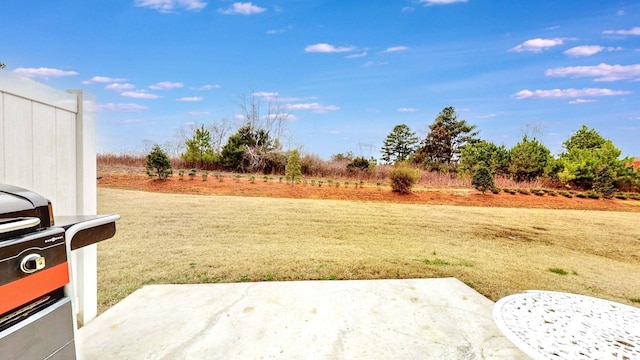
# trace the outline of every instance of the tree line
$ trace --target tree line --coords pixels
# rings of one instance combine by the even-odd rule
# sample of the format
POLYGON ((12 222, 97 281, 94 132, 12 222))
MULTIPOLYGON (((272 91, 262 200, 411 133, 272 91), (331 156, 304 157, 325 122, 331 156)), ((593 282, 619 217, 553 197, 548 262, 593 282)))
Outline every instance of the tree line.
MULTIPOLYGON (((519 142, 510 149, 480 138, 477 127, 458 117, 454 107, 445 107, 428 127, 426 137, 421 139, 405 124, 396 125, 385 139, 381 151, 381 158, 386 164, 408 166, 422 170, 443 172, 471 178, 478 172, 482 174, 481 178, 501 176, 520 182, 542 180, 555 187, 564 186, 582 190, 595 190, 607 195, 618 189, 626 191, 640 191, 640 175, 631 165, 633 158, 621 158, 621 151, 609 140, 604 138, 595 130, 584 126, 571 135, 563 144, 563 151, 556 157, 552 156, 550 150, 534 136, 526 133, 519 142)), ((191 166, 207 169, 246 173, 285 174, 291 151, 283 150, 282 137, 287 115, 271 103, 267 104, 265 113, 261 102, 252 95, 242 97, 240 104, 244 120, 233 134, 229 122, 222 122, 206 127, 202 125, 193 129, 189 136, 185 136, 183 150, 179 156, 191 166)), ((365 173, 373 171, 378 165, 376 159, 355 156, 350 153, 332 155, 331 161, 343 164, 349 172, 365 173)), ((311 155, 300 157, 302 175, 312 175, 308 159, 311 155)), ((151 152, 165 152, 157 144, 151 152)))
POLYGON ((501 176, 510 178, 518 182, 529 182, 541 179, 556 187, 562 186, 582 190, 593 190, 602 194, 606 197, 611 196, 615 190, 636 191, 640 190, 640 173, 632 167, 633 159, 629 157, 621 157, 621 152, 612 141, 601 136, 595 129, 591 129, 584 125, 570 136, 563 144, 563 151, 556 157, 552 156, 551 151, 534 136, 525 133, 521 140, 510 149, 486 140, 480 139, 475 125, 471 125, 459 118, 453 107, 445 107, 430 126, 425 138, 421 142, 406 124, 397 125, 386 138, 382 150, 382 159, 389 163, 407 162, 425 170, 450 172, 473 178, 478 171, 483 175, 478 178, 501 176))

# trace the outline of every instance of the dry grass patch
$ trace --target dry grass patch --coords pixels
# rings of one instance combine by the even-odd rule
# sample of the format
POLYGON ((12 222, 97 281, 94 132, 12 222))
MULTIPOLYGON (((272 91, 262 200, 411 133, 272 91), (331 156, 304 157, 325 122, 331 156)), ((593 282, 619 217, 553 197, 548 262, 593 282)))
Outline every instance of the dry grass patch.
POLYGON ((493 208, 316 200, 165 194, 98 188, 99 213, 118 213, 122 216, 114 238, 99 244, 99 308, 101 312, 145 284, 160 283, 198 283, 255 281, 457 277, 494 301, 508 294, 528 289, 547 289, 592 295, 638 306, 632 299, 640 298, 640 230, 637 213, 532 209, 493 208), (568 274, 562 277, 548 269, 564 269, 568 274))

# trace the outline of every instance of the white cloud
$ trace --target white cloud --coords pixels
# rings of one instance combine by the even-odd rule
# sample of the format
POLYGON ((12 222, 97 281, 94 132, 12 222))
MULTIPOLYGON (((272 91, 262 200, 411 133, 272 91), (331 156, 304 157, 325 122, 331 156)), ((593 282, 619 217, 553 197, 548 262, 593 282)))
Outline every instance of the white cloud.
POLYGON ((121 91, 130 90, 135 88, 135 85, 127 83, 113 83, 105 86, 105 89, 115 91, 121 91))
POLYGON ((128 79, 122 78, 113 78, 101 76, 94 76, 94 77, 88 80, 83 81, 82 83, 84 84, 105 83, 115 83, 124 82, 128 81, 128 79))
POLYGON ((611 65, 602 63, 596 66, 587 66, 561 67, 547 70, 545 75, 552 77, 594 77, 596 81, 610 81, 627 80, 640 79, 640 64, 629 65, 625 66, 621 65, 611 65))
POLYGON ((271 35, 279 34, 287 32, 292 29, 293 29, 293 25, 286 26, 288 27, 277 29, 273 29, 266 31, 266 34, 271 35))
POLYGON ((363 67, 368 67, 379 66, 388 65, 389 63, 390 62, 382 61, 368 61, 363 64, 363 67))
POLYGON ((284 108, 288 110, 307 110, 311 111, 315 113, 326 113, 332 111, 336 111, 340 109, 338 106, 332 105, 323 105, 315 102, 313 103, 289 104, 285 105, 284 108))
POLYGON ((18 68, 12 71, 19 75, 32 78, 41 78, 46 79, 60 77, 77 75, 78 73, 74 71, 66 71, 58 69, 41 67, 39 68, 18 68))
POLYGON ((484 115, 479 115, 475 117, 478 119, 487 119, 496 117, 496 114, 486 114, 484 115))
POLYGON ((351 54, 346 56, 346 58, 350 58, 349 59, 353 58, 357 58, 366 57, 367 56, 367 52, 365 51, 361 53, 351 54))
POLYGON ((590 100, 582 99, 578 98, 578 99, 567 102, 570 104, 574 104, 591 103, 596 102, 596 100, 590 100))
POLYGON ((383 53, 388 53, 404 51, 408 50, 408 47, 404 46, 396 46, 394 47, 390 47, 383 51, 383 53))
POLYGON ((264 98, 267 100, 274 100, 279 97, 279 93, 277 92, 271 92, 260 91, 252 93, 253 96, 264 98))
POLYGON ((548 99, 577 98, 589 97, 612 96, 618 96, 632 93, 628 91, 620 91, 603 88, 594 88, 576 89, 570 88, 568 89, 536 90, 535 91, 527 90, 520 91, 513 96, 517 99, 548 99))
POLYGON ((180 82, 172 82, 164 81, 158 83, 154 85, 149 86, 149 88, 156 90, 166 90, 176 88, 181 88, 185 85, 184 84, 180 82))
POLYGON ((316 53, 337 53, 354 51, 355 47, 351 46, 341 47, 336 47, 336 46, 324 43, 317 43, 319 44, 310 45, 305 48, 305 52, 316 53))
POLYGON ((107 112, 140 112, 144 111, 148 109, 147 107, 132 103, 121 103, 117 104, 113 103, 107 103, 105 104, 101 104, 96 107, 98 111, 107 112))
POLYGON ((628 30, 606 30, 602 32, 602 34, 609 35, 620 35, 624 36, 629 35, 640 35, 640 27, 635 27, 628 30))
POLYGON ((597 45, 586 45, 574 47, 564 51, 565 54, 572 57, 581 57, 590 56, 598 53, 604 51, 610 52, 613 51, 620 51, 624 49, 620 47, 605 47, 597 45))
POLYGON ((218 9, 219 13, 233 15, 233 14, 250 15, 260 13, 266 11, 266 8, 264 8, 254 5, 250 2, 243 3, 241 2, 234 2, 230 8, 224 9, 218 9))
POLYGON ((199 0, 135 0, 134 5, 137 7, 145 7, 153 9, 163 13, 169 13, 174 12, 178 9, 184 9, 190 11, 195 11, 200 10, 207 6, 206 2, 199 0))
POLYGON ((426 6, 431 5, 443 5, 455 3, 465 3, 469 0, 420 0, 418 1, 426 6))
POLYGON ((160 98, 160 96, 146 92, 145 90, 138 90, 136 91, 128 91, 121 93, 122 96, 127 97, 139 99, 155 99, 160 98))
POLYGON ((192 87, 189 89, 200 91, 204 91, 209 90, 216 89, 220 88, 220 85, 216 84, 215 85, 209 84, 198 87, 192 87))
POLYGON ((410 113, 417 112, 418 110, 414 108, 404 107, 402 107, 397 109, 398 112, 410 113))
POLYGON ((198 102, 203 100, 203 97, 199 97, 195 96, 196 97, 184 97, 177 99, 177 101, 186 102, 198 102))
POLYGON ((569 40, 570 39, 560 38, 547 39, 537 38, 528 40, 519 45, 518 45, 513 48, 509 49, 509 51, 520 52, 535 52, 537 53, 549 48, 563 44, 565 40, 569 40))
POLYGON ((586 45, 582 46, 579 46, 571 48, 563 52, 567 55, 574 57, 590 56, 598 53, 604 50, 605 48, 601 46, 597 45, 586 45))

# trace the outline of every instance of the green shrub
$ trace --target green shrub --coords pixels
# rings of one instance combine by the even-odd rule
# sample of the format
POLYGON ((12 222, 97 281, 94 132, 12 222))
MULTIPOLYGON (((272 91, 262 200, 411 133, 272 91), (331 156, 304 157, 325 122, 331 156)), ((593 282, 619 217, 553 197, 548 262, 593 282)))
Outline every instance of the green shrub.
POLYGON ((526 195, 530 195, 531 193, 528 189, 520 188, 519 187, 518 192, 521 194, 526 195))
POLYGON ((416 183, 418 179, 418 175, 417 170, 410 167, 401 165, 393 169, 389 175, 391 183, 392 190, 395 192, 404 193, 402 194, 410 193, 412 188, 416 183))
POLYGON ((559 191, 558 193, 563 196, 567 198, 572 198, 573 196, 570 192, 566 191, 559 191))
POLYGON ((488 167, 484 166, 479 166, 475 171, 472 177, 471 184, 474 188, 480 191, 484 194, 487 191, 495 187, 495 183, 493 175, 488 167))
POLYGON ((532 189, 531 192, 532 193, 537 196, 541 196, 545 195, 545 192, 541 189, 532 189))
POLYGON ((609 168, 605 168, 597 172, 594 178, 592 187, 594 192, 601 194, 603 198, 608 199, 612 198, 616 190, 614 182, 615 174, 613 170, 609 168))
POLYGON ((351 172, 355 171, 368 172, 372 172, 375 168, 375 160, 368 160, 363 157, 356 157, 346 166, 348 171, 351 172))
POLYGON ((159 145, 155 145, 151 151, 146 158, 146 172, 149 177, 153 177, 157 176, 160 180, 164 180, 173 174, 170 160, 167 154, 161 149, 159 145))
POLYGON ((596 193, 595 191, 591 191, 586 194, 588 198, 593 199, 599 199, 601 197, 600 194, 596 193))

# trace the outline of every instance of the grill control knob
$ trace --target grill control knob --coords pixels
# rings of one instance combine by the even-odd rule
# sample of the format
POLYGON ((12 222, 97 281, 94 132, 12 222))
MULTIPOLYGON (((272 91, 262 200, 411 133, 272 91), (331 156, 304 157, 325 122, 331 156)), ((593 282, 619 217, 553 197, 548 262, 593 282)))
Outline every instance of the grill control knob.
POLYGON ((26 256, 21 260, 20 267, 23 272, 27 274, 30 274, 42 269, 45 268, 46 264, 45 258, 38 255, 40 254, 30 254, 26 256))

